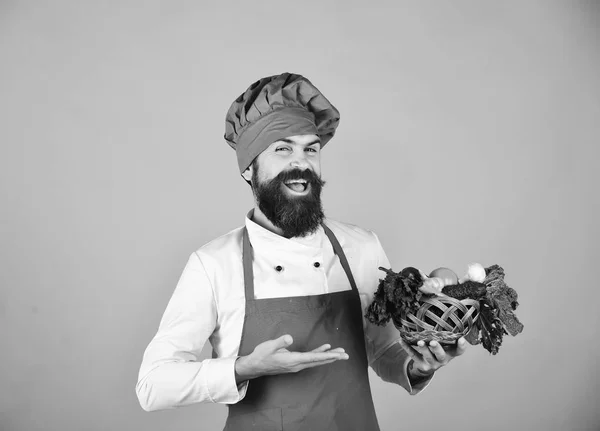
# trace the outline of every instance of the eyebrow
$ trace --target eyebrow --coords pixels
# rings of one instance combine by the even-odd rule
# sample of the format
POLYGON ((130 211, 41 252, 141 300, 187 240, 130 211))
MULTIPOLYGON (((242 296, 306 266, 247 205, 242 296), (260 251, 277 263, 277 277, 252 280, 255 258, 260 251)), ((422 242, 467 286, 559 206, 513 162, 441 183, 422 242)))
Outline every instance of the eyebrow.
MULTIPOLYGON (((319 144, 322 142, 318 138, 304 145, 307 146, 307 147, 315 144, 319 144)), ((283 138, 278 140, 289 144, 296 144, 296 142, 290 139, 286 138, 283 138)))

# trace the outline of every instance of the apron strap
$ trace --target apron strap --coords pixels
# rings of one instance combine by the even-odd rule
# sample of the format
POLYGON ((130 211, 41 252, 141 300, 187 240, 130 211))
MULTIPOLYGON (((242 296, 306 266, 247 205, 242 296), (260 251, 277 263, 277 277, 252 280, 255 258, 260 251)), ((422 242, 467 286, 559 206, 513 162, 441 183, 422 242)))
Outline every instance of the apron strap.
POLYGON ((243 242, 242 253, 243 267, 244 277, 245 295, 246 301, 254 300, 254 287, 253 264, 253 257, 252 255, 253 249, 249 239, 248 231, 246 227, 244 227, 243 232, 243 242))
POLYGON ((356 284, 351 270, 345 254, 338 240, 332 231, 323 223, 321 224, 333 247, 334 252, 338 257, 343 268, 348 278, 352 288, 352 290, 358 293, 357 285, 356 284))
MULTIPOLYGON (((254 287, 253 264, 253 249, 249 239, 248 231, 246 227, 244 227, 243 232, 242 256, 244 277, 245 295, 246 300, 254 300, 254 287)), ((356 284, 346 256, 338 240, 329 227, 328 227, 323 223, 320 225, 323 227, 324 231, 332 245, 334 254, 337 255, 350 283, 351 287, 354 292, 358 293, 358 289, 356 284)))

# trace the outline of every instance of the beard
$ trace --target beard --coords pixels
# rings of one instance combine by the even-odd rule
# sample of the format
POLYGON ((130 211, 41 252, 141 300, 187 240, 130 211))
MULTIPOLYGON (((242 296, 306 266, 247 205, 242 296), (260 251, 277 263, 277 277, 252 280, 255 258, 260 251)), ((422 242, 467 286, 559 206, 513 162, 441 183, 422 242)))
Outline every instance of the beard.
POLYGON ((253 167, 252 186, 259 208, 262 212, 274 226, 282 230, 283 236, 287 238, 296 237, 303 237, 315 232, 323 221, 324 217, 321 201, 321 190, 326 183, 311 170, 294 169, 282 172, 273 179, 261 183, 258 179, 258 164, 253 167), (287 192, 285 182, 299 179, 307 181, 308 194, 303 196, 294 196, 287 192))

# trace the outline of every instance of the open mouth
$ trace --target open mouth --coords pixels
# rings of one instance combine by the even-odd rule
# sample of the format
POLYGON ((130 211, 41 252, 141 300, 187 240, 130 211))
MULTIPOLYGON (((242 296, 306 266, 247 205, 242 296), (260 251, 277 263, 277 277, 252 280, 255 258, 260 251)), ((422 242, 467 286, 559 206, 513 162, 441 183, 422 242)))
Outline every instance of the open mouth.
POLYGON ((291 190, 297 193, 302 193, 307 191, 308 187, 308 183, 306 180, 298 179, 296 180, 290 180, 285 182, 284 184, 291 190))

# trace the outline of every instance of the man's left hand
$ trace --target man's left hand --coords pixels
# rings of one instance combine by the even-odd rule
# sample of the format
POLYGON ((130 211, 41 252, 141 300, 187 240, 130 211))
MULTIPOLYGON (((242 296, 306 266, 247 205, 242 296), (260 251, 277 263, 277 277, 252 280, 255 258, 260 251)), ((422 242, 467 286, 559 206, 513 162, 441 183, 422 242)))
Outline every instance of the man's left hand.
POLYGON ((461 337, 456 344, 451 347, 444 349, 440 343, 432 340, 427 346, 424 341, 419 341, 416 346, 411 346, 400 338, 399 343, 412 359, 412 367, 409 365, 409 378, 414 379, 421 379, 429 376, 442 367, 446 365, 454 358, 461 355, 466 351, 467 343, 465 339, 461 337))

